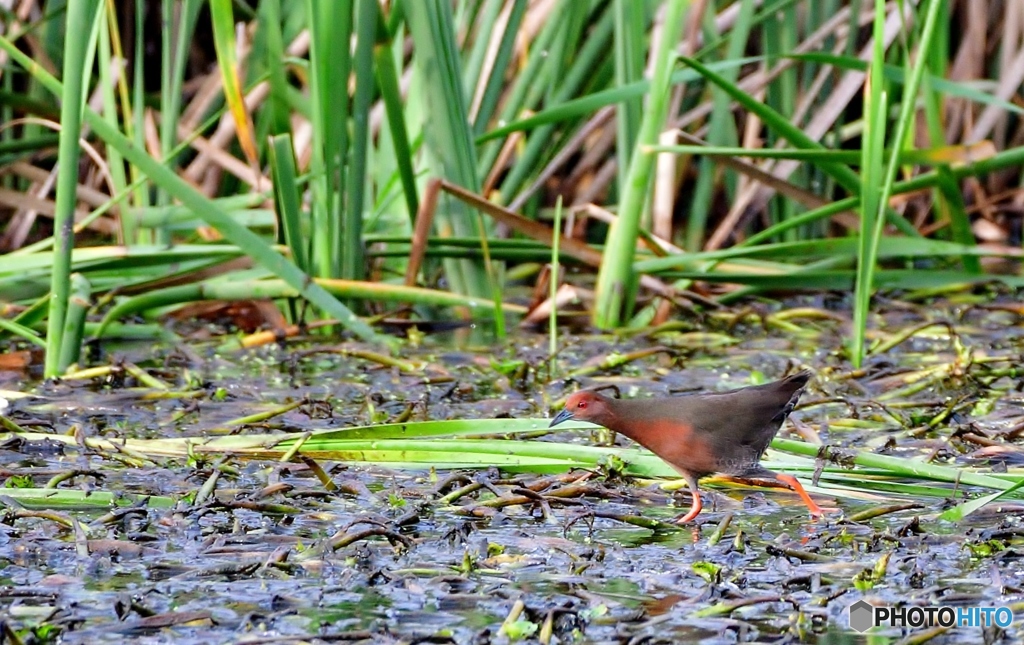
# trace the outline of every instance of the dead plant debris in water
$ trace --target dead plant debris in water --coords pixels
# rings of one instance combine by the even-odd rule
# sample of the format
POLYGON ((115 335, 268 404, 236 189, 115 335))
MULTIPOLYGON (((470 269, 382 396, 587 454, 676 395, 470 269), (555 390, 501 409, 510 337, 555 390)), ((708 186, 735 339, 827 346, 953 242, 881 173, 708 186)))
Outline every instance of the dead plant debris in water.
POLYGON ((547 380, 549 366, 542 340, 520 340, 494 355, 430 344, 404 353, 401 365, 353 359, 360 351, 273 348, 231 357, 194 358, 184 371, 165 370, 150 348, 127 351, 124 364, 152 375, 161 385, 100 371, 87 378, 28 388, 4 412, 2 546, 4 628, 20 637, 45 628, 71 641, 100 643, 158 636, 184 642, 302 638, 354 642, 479 642, 532 638, 543 642, 701 640, 729 631, 735 639, 803 638, 847 629, 845 607, 860 596, 880 603, 997 605, 1019 602, 1022 582, 1011 564, 1022 546, 1024 502, 1009 487, 1021 479, 1019 433, 1024 421, 1017 369, 1020 341, 1004 310, 902 309, 885 313, 888 322, 865 369, 842 368, 842 322, 834 316, 786 317, 804 333, 735 320, 725 312, 708 327, 732 340, 709 348, 651 352, 645 337, 575 336, 557 358, 567 380, 547 380), (625 398, 718 389, 775 378, 795 361, 816 375, 767 463, 801 476, 816 499, 844 512, 814 522, 788 491, 709 485, 704 491, 707 510, 691 525, 670 523, 689 503, 689 492, 662 486, 671 469, 626 441, 593 428, 549 432, 546 418, 575 388, 615 385, 625 398), (954 524, 950 509, 966 517, 954 524))

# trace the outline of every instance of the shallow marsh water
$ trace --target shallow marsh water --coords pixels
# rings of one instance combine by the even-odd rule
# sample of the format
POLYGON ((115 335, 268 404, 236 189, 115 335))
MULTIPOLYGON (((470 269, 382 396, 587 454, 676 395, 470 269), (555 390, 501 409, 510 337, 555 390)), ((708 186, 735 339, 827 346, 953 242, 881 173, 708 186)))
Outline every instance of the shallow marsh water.
MULTIPOLYGON (((142 503, 111 520, 107 509, 38 511, 8 499, 0 529, 0 607, 6 625, 30 643, 34 626, 69 643, 323 642, 579 642, 598 643, 869 642, 849 628, 846 607, 863 597, 879 603, 1009 605, 1024 619, 1023 500, 996 502, 956 525, 936 518, 953 497, 991 492, 917 480, 939 492, 938 497, 851 490, 832 498, 826 489, 858 479, 858 469, 823 480, 814 497, 843 512, 813 522, 796 496, 782 490, 705 487, 706 511, 682 531, 656 532, 620 521, 630 514, 670 521, 690 499, 607 471, 564 475, 403 470, 319 460, 340 489, 327 492, 307 462, 163 457, 139 468, 107 454, 5 435, 0 446, 0 469, 7 486, 42 486, 55 475, 77 471, 58 487, 169 497, 173 506, 142 503), (858 521, 847 519, 861 512, 903 502, 909 508, 858 521), (195 506, 188 500, 218 471, 212 499, 195 506), (339 534, 352 542, 317 555, 314 548, 339 534), (442 505, 440 497, 475 483, 479 488, 442 505), (518 495, 528 503, 487 506, 488 500, 518 495)), ((1024 401, 1018 370, 1024 331, 1011 307, 976 307, 969 303, 890 307, 874 325, 879 343, 919 330, 855 372, 841 356, 845 317, 803 300, 804 315, 788 317, 766 309, 726 312, 655 334, 624 336, 565 336, 556 380, 547 376, 546 337, 523 333, 503 347, 465 348, 430 338, 400 357, 422 363, 407 372, 350 355, 312 352, 315 341, 243 352, 123 346, 113 351, 190 395, 155 399, 130 377, 45 385, 1 385, 36 395, 11 402, 10 419, 36 431, 89 436, 155 438, 216 433, 232 419, 307 398, 307 403, 238 432, 300 432, 396 419, 548 417, 560 397, 580 386, 614 383, 629 397, 743 386, 777 377, 798 364, 818 372, 782 434, 816 437, 827 444, 997 472, 1019 472, 1024 401), (610 359, 658 346, 666 349, 613 367, 610 359)), ((1020 621, 1006 630, 958 630, 935 634, 929 642, 1021 642, 1020 621)), ((610 439, 597 430, 551 433, 540 440, 588 443, 610 439)), ((893 642, 925 632, 883 627, 870 642, 893 642)))

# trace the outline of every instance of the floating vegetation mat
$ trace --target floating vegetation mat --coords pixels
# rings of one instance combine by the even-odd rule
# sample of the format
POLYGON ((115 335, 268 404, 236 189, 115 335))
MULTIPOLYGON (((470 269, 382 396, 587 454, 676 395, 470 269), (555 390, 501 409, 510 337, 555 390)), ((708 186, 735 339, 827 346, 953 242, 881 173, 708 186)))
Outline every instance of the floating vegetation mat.
MULTIPOLYGON (((505 347, 475 347, 457 339, 410 341, 393 357, 353 344, 323 345, 314 338, 286 346, 232 352, 197 344, 159 349, 138 345, 109 346, 110 363, 49 384, 0 383, 6 402, 1 436, 0 641, 85 643, 158 642, 552 643, 787 642, 855 642, 846 609, 860 598, 879 605, 1007 606, 1024 616, 1021 563, 1024 397, 1021 393, 1019 308, 1003 305, 883 303, 866 368, 850 370, 843 354, 847 314, 810 298, 783 310, 726 310, 629 335, 565 337, 553 367, 544 337, 523 335, 505 347), (800 366, 816 374, 766 460, 768 467, 797 475, 829 515, 814 521, 792 492, 705 481, 705 513, 682 527, 671 521, 690 505, 690 492, 671 483, 672 469, 626 440, 587 424, 546 425, 563 398, 579 387, 614 384, 628 397, 723 389, 767 381, 800 366)), ((912 636, 933 642, 1019 642, 1022 630, 1016 621, 1006 629, 878 629, 878 643, 912 636)))

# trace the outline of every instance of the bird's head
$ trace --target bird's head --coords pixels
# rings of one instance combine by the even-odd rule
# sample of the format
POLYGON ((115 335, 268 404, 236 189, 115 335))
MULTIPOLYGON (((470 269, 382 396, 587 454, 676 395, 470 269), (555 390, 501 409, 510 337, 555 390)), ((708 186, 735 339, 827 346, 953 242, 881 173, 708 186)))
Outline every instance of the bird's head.
POLYGON ((593 391, 583 390, 570 395, 566 402, 564 409, 552 420, 549 427, 551 427, 568 420, 585 421, 600 424, 612 414, 610 406, 611 400, 593 391))

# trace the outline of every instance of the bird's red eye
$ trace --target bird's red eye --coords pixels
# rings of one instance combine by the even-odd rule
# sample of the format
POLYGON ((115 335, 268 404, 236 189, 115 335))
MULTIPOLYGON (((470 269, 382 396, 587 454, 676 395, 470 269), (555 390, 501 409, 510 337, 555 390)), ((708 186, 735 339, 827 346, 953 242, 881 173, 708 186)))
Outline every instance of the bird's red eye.
POLYGON ((577 408, 582 409, 586 409, 587 405, 586 401, 581 401, 577 403, 577 408))

